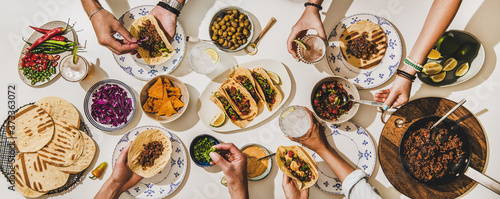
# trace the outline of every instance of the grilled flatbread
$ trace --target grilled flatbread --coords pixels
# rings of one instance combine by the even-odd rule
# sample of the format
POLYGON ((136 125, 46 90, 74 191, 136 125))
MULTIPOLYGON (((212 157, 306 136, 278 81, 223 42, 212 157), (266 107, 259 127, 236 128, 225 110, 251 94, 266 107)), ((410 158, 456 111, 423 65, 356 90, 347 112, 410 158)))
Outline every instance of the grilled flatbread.
POLYGON ((71 165, 77 161, 80 157, 84 149, 84 141, 80 131, 73 126, 61 121, 55 120, 55 132, 54 137, 47 145, 37 152, 43 160, 52 165, 56 166, 63 167, 71 165))
POLYGON ((266 103, 268 110, 271 111, 278 107, 282 101, 283 97, 281 93, 275 86, 265 70, 266 69, 260 68, 262 67, 257 67, 252 70, 252 76, 254 77, 257 87, 258 90, 260 94, 266 103), (274 94, 269 94, 272 92, 274 94))
POLYGON ((35 105, 28 105, 17 112, 14 116, 15 131, 11 132, 9 128, 7 128, 9 135, 15 138, 15 144, 18 151, 23 152, 35 152, 39 150, 45 146, 52 138, 54 134, 54 123, 52 119, 46 111, 39 107, 35 105))
POLYGON ((37 153, 19 153, 15 158, 14 167, 16 186, 20 188, 16 190, 23 194, 31 195, 29 194, 37 195, 36 191, 37 192, 46 192, 58 188, 62 186, 67 182, 69 175, 65 173, 61 172, 55 167, 43 161, 37 153), (25 188, 29 188, 35 191, 34 193, 25 188))
POLYGON ((299 188, 301 190, 309 188, 317 182, 319 174, 316 163, 315 162, 307 151, 305 151, 302 147, 295 145, 291 146, 279 146, 276 153, 276 159, 278 166, 282 172, 296 181, 299 188), (307 178, 310 180, 302 180, 297 176, 311 176, 307 178), (300 162, 304 162, 307 166, 307 167, 302 166, 300 162), (290 157, 290 150, 292 153, 292 157, 290 157), (285 165, 288 164, 288 167, 285 165), (286 161, 290 161, 289 163, 286 161))
POLYGON ((242 119, 248 120, 252 120, 256 117, 258 112, 258 108, 256 103, 249 92, 243 86, 232 79, 230 79, 223 83, 220 88, 224 91, 225 96, 229 101, 234 110, 235 110, 242 119), (234 95, 228 91, 232 89, 232 88, 236 89, 236 94, 234 95), (245 107, 248 106, 248 110, 246 111, 241 110, 239 107, 245 107), (242 102, 248 99, 248 103, 242 102))
POLYGON ((28 187, 23 183, 25 182, 17 181, 16 180, 15 186, 15 190, 19 193, 25 197, 30 198, 36 198, 41 196, 45 194, 47 192, 39 192, 32 189, 28 187))
POLYGON ((60 171, 67 173, 73 174, 78 173, 82 171, 88 167, 91 163, 94 157, 96 151, 96 147, 93 139, 85 133, 80 131, 81 135, 83 136, 84 144, 84 149, 82 154, 78 160, 74 163, 71 165, 67 167, 58 167, 60 171))
POLYGON ((172 57, 174 50, 174 49, 169 42, 163 31, 160 27, 157 21, 153 15, 146 15, 144 16, 139 18, 131 25, 130 29, 130 33, 136 38, 140 39, 140 30, 139 26, 142 26, 142 23, 147 20, 150 20, 153 25, 155 26, 157 34, 160 36, 166 47, 169 51, 162 52, 162 54, 158 56, 152 57, 150 56, 150 52, 147 50, 141 47, 138 48, 138 51, 141 56, 147 64, 152 65, 156 65, 164 63, 172 57))
POLYGON ((163 132, 157 129, 152 129, 141 132, 132 143, 129 150, 128 155, 129 168, 135 173, 145 178, 150 178, 157 174, 166 166, 170 159, 172 151, 172 147, 171 142, 168 136, 163 132), (154 160, 154 165, 147 167, 143 167, 139 161, 141 154, 145 149, 148 144, 154 141, 158 141, 162 143, 163 149, 161 155, 154 160))
POLYGON ((378 25, 369 21, 362 20, 348 27, 342 34, 340 38, 340 45, 342 53, 345 59, 352 65, 358 68, 363 69, 368 69, 376 66, 380 64, 385 54, 387 46, 387 40, 386 35, 382 28, 378 25), (367 35, 367 40, 375 42, 377 46, 378 51, 376 54, 372 54, 368 59, 358 58, 351 54, 347 52, 347 45, 351 44, 353 41, 355 39, 362 36, 366 31, 367 35))
POLYGON ((74 126, 78 129, 80 124, 80 117, 79 113, 75 107, 69 102, 59 97, 45 97, 34 103, 46 111, 52 118, 52 119, 57 120, 63 121, 74 126))
POLYGON ((228 100, 225 95, 221 88, 217 88, 219 89, 216 91, 211 95, 210 95, 209 99, 217 105, 229 118, 232 123, 241 128, 242 128, 246 127, 249 123, 249 121, 242 119, 238 114, 233 108, 228 100), (225 107, 224 103, 225 104, 227 105, 225 107))

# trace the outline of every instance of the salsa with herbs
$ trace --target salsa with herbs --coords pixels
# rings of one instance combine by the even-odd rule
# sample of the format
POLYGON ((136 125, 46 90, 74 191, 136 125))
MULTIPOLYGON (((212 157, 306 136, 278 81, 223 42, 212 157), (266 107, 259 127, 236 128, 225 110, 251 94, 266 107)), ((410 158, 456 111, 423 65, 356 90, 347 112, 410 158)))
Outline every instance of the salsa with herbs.
POLYGON ((295 153, 291 150, 286 150, 281 154, 280 155, 280 159, 283 163, 285 167, 289 170, 291 174, 302 182, 308 182, 315 179, 315 177, 311 170, 308 163, 307 163, 298 157, 298 154, 295 153))
POLYGON ((152 22, 148 19, 142 22, 142 26, 138 26, 140 30, 139 35, 140 41, 141 41, 138 45, 143 48, 149 51, 151 57, 155 57, 159 56, 164 52, 171 53, 171 52, 166 46, 164 42, 157 31, 155 25, 151 23, 152 22))
POLYGON ((211 147, 215 145, 216 145, 215 141, 206 137, 205 138, 199 139, 197 143, 195 144, 194 149, 194 156, 196 161, 201 162, 210 162, 211 160, 210 155, 209 157, 210 152, 215 152, 219 153, 217 149, 213 148, 211 147))
POLYGON ((273 104, 276 102, 276 94, 277 94, 275 90, 271 88, 270 84, 269 84, 270 82, 260 74, 256 72, 252 72, 252 76, 256 79, 259 85, 260 85, 265 97, 265 101, 268 103, 273 104))
POLYGON ((248 115, 250 112, 250 106, 249 99, 246 99, 244 95, 240 92, 241 91, 233 86, 229 88, 227 88, 225 89, 230 98, 232 99, 236 106, 241 112, 242 115, 248 115))
POLYGON ((334 81, 327 82, 323 83, 315 90, 313 98, 313 108, 316 113, 320 118, 335 121, 341 116, 348 112, 353 106, 353 102, 349 102, 344 105, 340 105, 342 100, 340 95, 347 92, 340 83, 334 80, 334 81))
POLYGON ((254 86, 249 78, 245 76, 241 75, 236 77, 236 80, 246 88, 250 93, 254 100, 259 101, 260 98, 254 86))
POLYGON ((217 95, 215 92, 214 95, 222 104, 226 113, 230 118, 230 119, 234 121, 237 120, 241 120, 240 116, 236 113, 236 112, 231 106, 229 102, 225 97, 217 95))

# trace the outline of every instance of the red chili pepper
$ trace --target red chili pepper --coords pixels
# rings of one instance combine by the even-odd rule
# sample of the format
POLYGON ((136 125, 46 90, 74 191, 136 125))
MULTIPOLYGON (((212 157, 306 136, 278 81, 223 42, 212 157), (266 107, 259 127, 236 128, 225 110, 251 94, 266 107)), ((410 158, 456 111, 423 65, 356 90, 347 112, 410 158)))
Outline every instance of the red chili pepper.
POLYGON ((28 49, 29 50, 31 50, 40 44, 44 42, 54 36, 62 33, 66 29, 59 27, 57 28, 55 28, 49 31, 44 35, 35 41, 28 49))

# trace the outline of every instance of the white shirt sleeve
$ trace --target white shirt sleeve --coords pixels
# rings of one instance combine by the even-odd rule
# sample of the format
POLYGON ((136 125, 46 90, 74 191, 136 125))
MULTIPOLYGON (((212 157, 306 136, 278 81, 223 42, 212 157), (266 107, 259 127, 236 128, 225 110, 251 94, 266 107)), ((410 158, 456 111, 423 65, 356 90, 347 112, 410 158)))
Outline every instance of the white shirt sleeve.
POLYGON ((359 169, 354 171, 345 178, 343 184, 342 182, 342 187, 343 193, 347 198, 347 199, 351 198, 352 199, 379 199, 381 198, 375 190, 367 181, 367 176, 365 172, 359 169))

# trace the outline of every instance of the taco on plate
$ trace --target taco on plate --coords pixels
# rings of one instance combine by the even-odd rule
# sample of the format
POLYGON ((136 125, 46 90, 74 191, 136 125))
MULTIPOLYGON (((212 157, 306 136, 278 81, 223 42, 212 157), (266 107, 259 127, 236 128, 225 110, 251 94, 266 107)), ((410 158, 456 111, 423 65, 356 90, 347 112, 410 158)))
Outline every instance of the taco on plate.
POLYGON ((230 79, 221 85, 221 89, 223 90, 226 97, 229 101, 233 108, 238 114, 242 119, 249 120, 253 120, 257 116, 258 110, 257 104, 248 91, 242 85, 238 83, 233 79, 230 79))
POLYGON ((306 189, 315 184, 318 179, 318 172, 317 165, 309 154, 300 146, 295 145, 293 146, 279 146, 276 153, 276 158, 278 166, 282 172, 296 181, 298 185, 300 190, 306 189))
POLYGON ((221 88, 217 88, 219 89, 213 93, 210 97, 209 99, 217 105, 229 118, 232 123, 241 128, 242 128, 246 127, 249 123, 249 121, 242 119, 238 114, 233 108, 229 101, 226 97, 223 90, 221 88))
POLYGON ((252 75, 255 80, 260 96, 262 96, 267 105, 268 110, 271 111, 278 107, 281 102, 283 98, 279 90, 275 87, 267 73, 263 68, 259 67, 252 69, 252 75))
POLYGON ((128 155, 129 168, 135 173, 145 178, 149 178, 159 173, 167 164, 170 159, 172 151, 172 145, 170 140, 168 136, 163 132, 157 129, 150 129, 140 133, 135 139, 132 143, 129 150, 128 155))
POLYGON ((165 62, 171 58, 174 50, 164 33, 160 27, 154 16, 150 15, 146 15, 141 17, 134 22, 130 28, 130 32, 134 37, 138 39, 138 44, 139 46, 138 51, 140 55, 148 65, 157 65, 165 62))
POLYGON ((259 92, 254 79, 251 73, 247 68, 243 67, 238 67, 238 68, 234 70, 233 74, 231 76, 235 81, 239 83, 248 90, 252 97, 256 102, 259 109, 264 103, 265 103, 260 93, 259 92))

